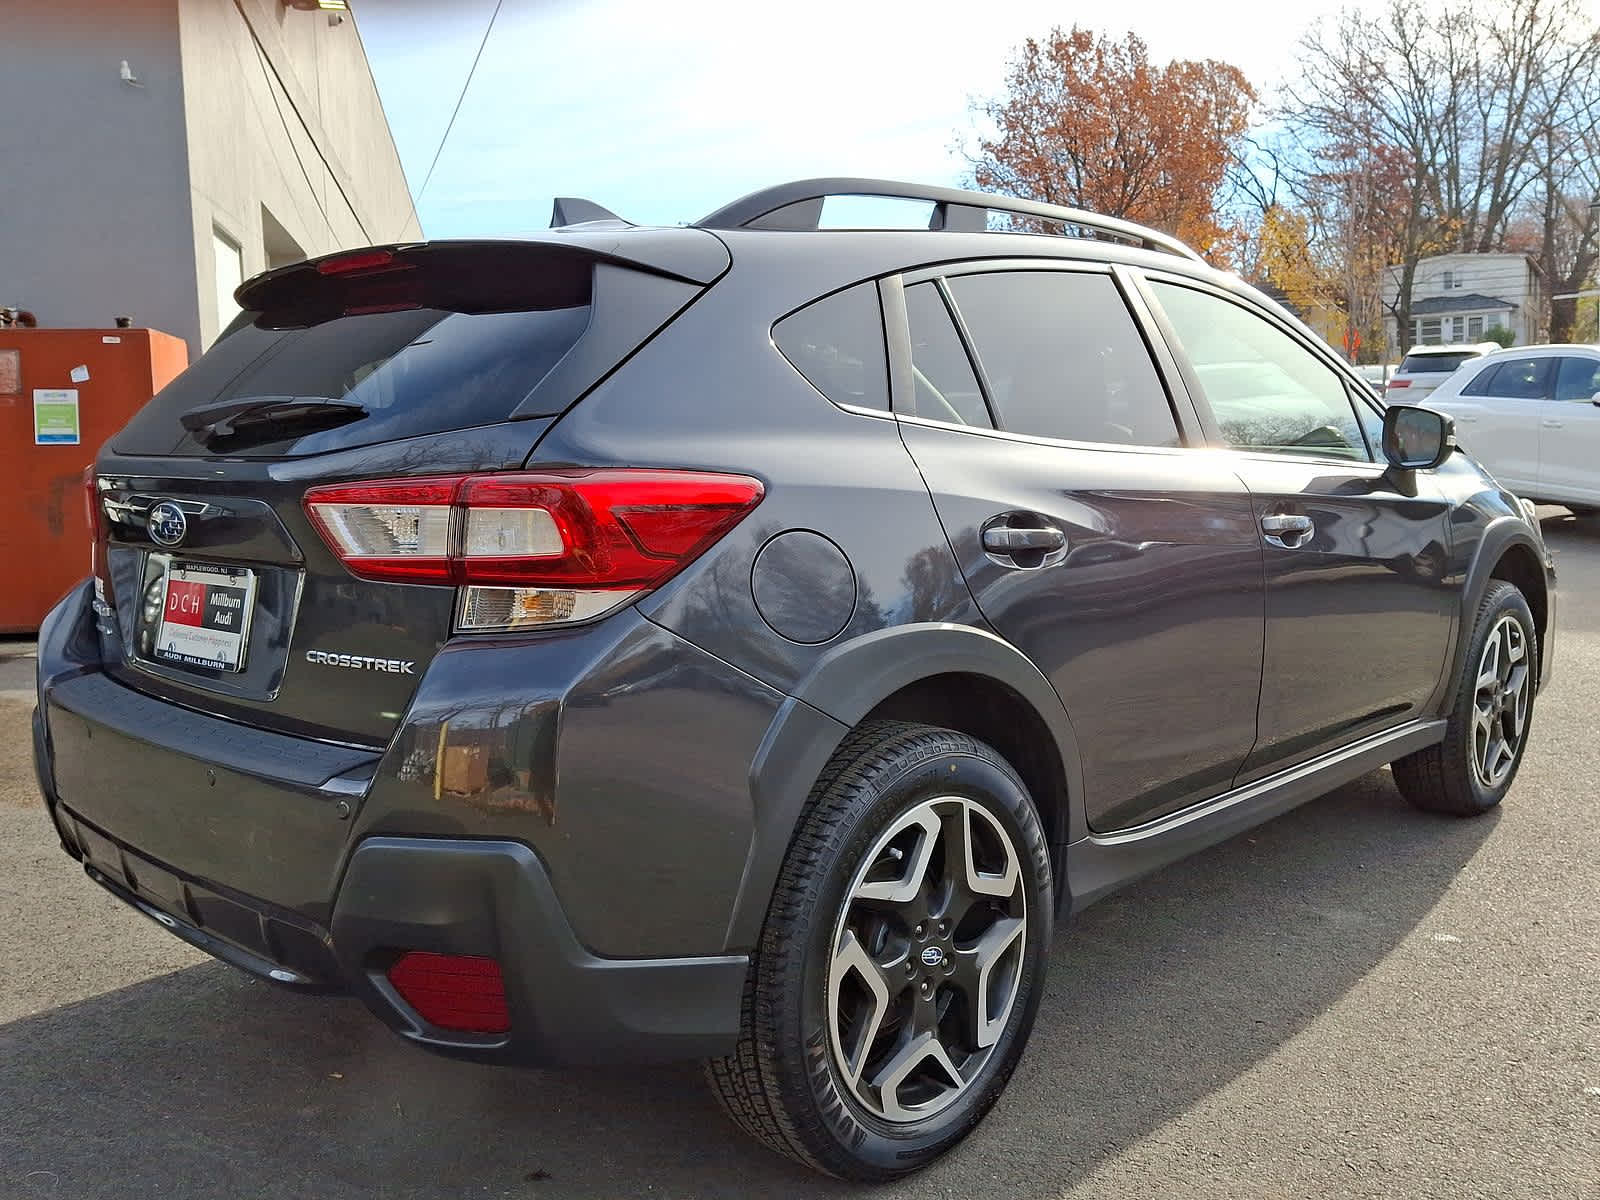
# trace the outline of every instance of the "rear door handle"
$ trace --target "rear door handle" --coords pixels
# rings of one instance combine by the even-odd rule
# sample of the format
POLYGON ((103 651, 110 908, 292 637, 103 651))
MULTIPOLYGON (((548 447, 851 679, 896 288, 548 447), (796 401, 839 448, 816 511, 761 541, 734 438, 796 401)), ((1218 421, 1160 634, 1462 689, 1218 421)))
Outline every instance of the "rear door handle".
POLYGON ((1543 428, 1554 429, 1559 429, 1564 427, 1563 422, 1552 419, 1546 419, 1541 422, 1543 428))
POLYGON ((981 544, 990 557, 1004 566, 1026 569, 1034 569, 1056 565, 1066 557, 1068 546, 1067 536, 1061 529, 1044 522, 1037 514, 1019 513, 997 518, 981 531, 981 544), (1020 522, 1013 526, 1010 521, 1020 522))
POLYGON ((1261 517, 1260 523, 1266 542, 1281 548, 1294 549, 1303 545, 1313 532, 1314 526, 1310 517, 1302 515, 1275 514, 1261 517))
POLYGON ((1066 543, 1065 535, 1061 530, 1051 527, 1022 527, 995 526, 983 531, 983 546, 990 552, 1009 555, 1022 551, 1048 552, 1061 549, 1066 543))

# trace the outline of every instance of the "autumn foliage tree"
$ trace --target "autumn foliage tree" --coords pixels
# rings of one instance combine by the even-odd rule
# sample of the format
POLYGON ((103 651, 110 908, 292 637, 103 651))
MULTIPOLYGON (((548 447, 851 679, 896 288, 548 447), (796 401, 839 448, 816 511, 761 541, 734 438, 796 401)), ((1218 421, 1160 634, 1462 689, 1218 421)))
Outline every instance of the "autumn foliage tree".
POLYGON ((981 137, 971 158, 973 182, 981 188, 1125 218, 1170 232, 1219 259, 1227 257, 1234 232, 1220 211, 1230 165, 1237 161, 1257 94, 1237 67, 1215 60, 1151 63, 1145 43, 1132 33, 1119 42, 1074 26, 1069 32, 1055 27, 1044 39, 1025 41, 1010 63, 1004 94, 975 106, 993 127, 993 134, 981 137))

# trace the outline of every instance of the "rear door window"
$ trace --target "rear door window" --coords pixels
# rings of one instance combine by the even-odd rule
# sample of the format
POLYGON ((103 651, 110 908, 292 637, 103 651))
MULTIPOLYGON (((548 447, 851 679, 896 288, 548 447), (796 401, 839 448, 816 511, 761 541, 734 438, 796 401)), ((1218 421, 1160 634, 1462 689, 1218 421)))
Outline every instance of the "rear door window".
POLYGON ((1479 397, 1488 396, 1493 393, 1489 390, 1500 367, 1500 363, 1494 363, 1477 373, 1469 383, 1462 387, 1461 394, 1465 396, 1474 396, 1479 397))
POLYGON ((1179 446, 1179 431, 1166 394, 1148 350, 1114 281, 1105 274, 1063 271, 1008 271, 950 277, 946 283, 971 338, 1000 428, 1024 434, 1071 441, 1148 446, 1179 446))
POLYGON ((776 323, 772 332, 774 343, 800 374, 835 404, 888 411, 889 403, 886 348, 881 309, 876 283, 869 280, 819 300, 776 323))
POLYGON ((994 427, 974 370, 937 285, 928 281, 906 288, 905 296, 912 349, 912 368, 916 416, 979 428, 994 427))
POLYGON ((1556 359, 1545 357, 1530 357, 1503 361, 1492 380, 1488 382, 1485 395, 1496 398, 1540 400, 1550 395, 1553 370, 1556 359))

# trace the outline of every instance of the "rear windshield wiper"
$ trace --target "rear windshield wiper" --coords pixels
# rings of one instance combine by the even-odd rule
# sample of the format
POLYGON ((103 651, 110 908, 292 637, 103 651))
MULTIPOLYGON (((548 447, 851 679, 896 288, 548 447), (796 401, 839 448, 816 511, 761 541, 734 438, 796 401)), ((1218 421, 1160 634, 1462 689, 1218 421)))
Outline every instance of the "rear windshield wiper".
POLYGON ((367 415, 367 409, 358 402, 325 397, 280 395, 242 398, 198 405, 180 414, 179 420, 185 429, 202 441, 230 437, 245 426, 265 424, 277 427, 308 423, 323 427, 361 419, 367 415))

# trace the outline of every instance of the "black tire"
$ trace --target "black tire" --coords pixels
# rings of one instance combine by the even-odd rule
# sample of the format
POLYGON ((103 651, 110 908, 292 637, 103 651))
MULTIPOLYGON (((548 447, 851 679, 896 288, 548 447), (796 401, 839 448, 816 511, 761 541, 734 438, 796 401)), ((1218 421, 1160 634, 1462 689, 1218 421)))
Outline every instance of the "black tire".
POLYGON ((1391 769, 1400 792, 1414 806, 1428 811, 1464 816, 1483 814, 1500 803, 1517 775, 1530 731, 1538 682, 1539 648, 1537 630, 1525 596, 1509 582, 1493 581, 1479 604, 1450 712, 1444 741, 1394 762, 1391 769), (1513 738, 1514 715, 1498 714, 1490 721, 1509 745, 1510 759, 1499 776, 1488 780, 1480 768, 1479 744, 1474 737, 1475 721, 1485 708, 1478 684, 1490 638, 1499 632, 1505 619, 1513 620, 1521 629, 1527 695, 1522 721, 1513 738))
MULTIPOLYGON (((974 1129, 996 1101, 1026 1044, 1042 991, 1052 930, 1053 890, 1047 840, 1027 789, 1011 766, 990 747, 960 732, 902 722, 869 722, 846 737, 814 788, 780 872, 746 987, 737 1053, 705 1064, 712 1091, 737 1125, 775 1151, 825 1173, 853 1181, 884 1181, 916 1171, 950 1149, 974 1129), (844 940, 856 937, 850 925, 865 888, 905 886, 899 880, 875 884, 877 864, 906 862, 905 879, 919 879, 919 892, 942 866, 951 825, 918 835, 916 819, 964 821, 972 846, 1004 830, 1005 877, 1018 868, 1010 905, 1021 902, 1026 917, 1011 944, 978 979, 984 998, 975 1025, 994 1041, 963 1063, 973 1066, 964 1083, 943 1093, 943 1107, 913 1120, 890 1120, 859 1097, 837 1055, 843 989, 829 992, 844 940), (986 1021, 993 980, 1013 980, 1007 1011, 986 1021), (902 854, 896 829, 936 846, 924 855, 921 840, 902 854)), ((898 988, 899 1027, 879 1024, 893 1010, 885 1000, 856 1042, 859 1077, 883 1079, 921 1027, 913 1014, 942 1010, 932 1031, 937 1040, 953 1007, 953 1028, 963 1024, 959 978, 900 977, 954 972, 965 922, 950 907, 949 955, 927 968, 934 945, 911 940, 917 929, 936 942, 948 923, 930 919, 905 934, 905 955, 875 977, 898 988), (872 1048, 886 1046, 872 1069, 872 1048)), ((880 1103, 910 1112, 899 1093, 918 1076, 879 1094, 880 1103)), ((978 900, 971 911, 1001 902, 978 900)))

